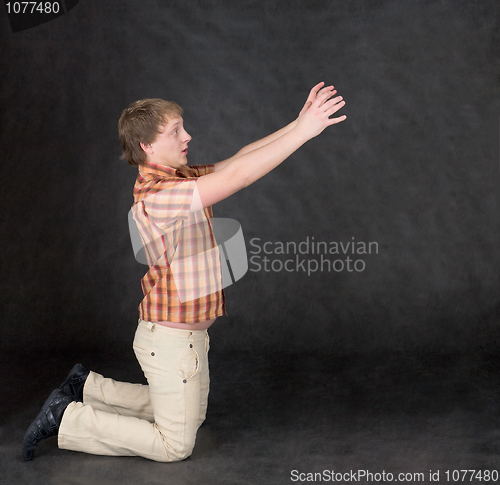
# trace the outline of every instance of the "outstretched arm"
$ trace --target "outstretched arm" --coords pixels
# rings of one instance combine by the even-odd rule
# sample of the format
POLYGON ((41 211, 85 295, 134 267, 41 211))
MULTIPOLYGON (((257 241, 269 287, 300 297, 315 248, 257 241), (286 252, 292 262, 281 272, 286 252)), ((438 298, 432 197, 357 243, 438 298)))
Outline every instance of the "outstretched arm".
POLYGON ((214 172, 198 178, 196 184, 202 206, 207 207, 228 197, 239 190, 251 184, 265 175, 281 163, 301 146, 310 139, 320 134, 327 127, 347 119, 345 115, 337 118, 329 118, 346 104, 340 96, 332 98, 335 91, 333 86, 320 89, 323 83, 319 83, 311 92, 297 120, 278 132, 257 142, 252 148, 229 161, 226 165, 214 172))
MULTIPOLYGON (((220 162, 214 164, 215 170, 216 171, 220 170, 239 157, 256 149, 266 145, 287 133, 295 127, 298 119, 296 119, 283 128, 271 134, 240 149, 236 154, 229 158, 220 162)), ((304 106, 299 114, 299 118, 303 114, 316 98, 318 93, 325 83, 321 82, 312 88, 304 106)), ((331 94, 334 95, 337 90, 333 90, 331 94)))

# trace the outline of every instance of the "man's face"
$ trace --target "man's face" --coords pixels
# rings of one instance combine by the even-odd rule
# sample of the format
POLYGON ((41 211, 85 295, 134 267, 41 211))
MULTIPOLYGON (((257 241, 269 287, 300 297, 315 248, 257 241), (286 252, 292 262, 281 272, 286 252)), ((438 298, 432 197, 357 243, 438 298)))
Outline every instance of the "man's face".
POLYGON ((153 153, 148 153, 148 158, 150 161, 176 169, 181 167, 187 165, 187 148, 191 137, 184 128, 183 123, 183 118, 172 118, 165 126, 160 126, 160 131, 155 140, 150 146, 153 153))

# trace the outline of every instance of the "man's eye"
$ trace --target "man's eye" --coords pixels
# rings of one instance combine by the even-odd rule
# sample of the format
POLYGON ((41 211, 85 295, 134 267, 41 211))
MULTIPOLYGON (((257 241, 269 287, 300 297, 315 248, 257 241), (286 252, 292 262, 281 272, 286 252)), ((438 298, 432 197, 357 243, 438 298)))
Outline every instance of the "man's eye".
POLYGON ((179 132, 176 130, 172 133, 176 134, 179 132))

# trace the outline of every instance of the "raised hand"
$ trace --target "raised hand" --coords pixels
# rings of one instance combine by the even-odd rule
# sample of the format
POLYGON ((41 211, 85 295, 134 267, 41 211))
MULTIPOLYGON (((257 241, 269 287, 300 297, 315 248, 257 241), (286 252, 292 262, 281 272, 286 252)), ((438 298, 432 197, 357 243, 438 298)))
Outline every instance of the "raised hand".
POLYGON ((320 134, 326 127, 340 122, 346 119, 345 115, 334 118, 329 118, 344 106, 345 102, 341 96, 331 97, 337 93, 333 86, 323 87, 325 83, 321 82, 312 88, 304 106, 299 114, 297 121, 297 127, 304 136, 308 139, 312 138, 320 134))

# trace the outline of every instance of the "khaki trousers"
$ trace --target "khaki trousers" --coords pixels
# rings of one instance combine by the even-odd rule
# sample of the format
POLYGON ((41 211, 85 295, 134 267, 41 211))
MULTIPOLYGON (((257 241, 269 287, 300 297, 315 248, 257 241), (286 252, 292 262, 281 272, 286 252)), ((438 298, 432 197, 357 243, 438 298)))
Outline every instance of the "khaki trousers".
POLYGON ((209 389, 209 374, 208 361, 209 339, 207 330, 193 331, 171 328, 139 320, 133 346, 137 358, 148 381, 148 385, 134 384, 118 382, 91 371, 84 386, 84 403, 73 402, 67 408, 63 416, 58 436, 59 448, 95 454, 115 456, 140 456, 157 461, 166 462, 182 460, 190 456, 194 447, 197 430, 205 419, 209 389))

